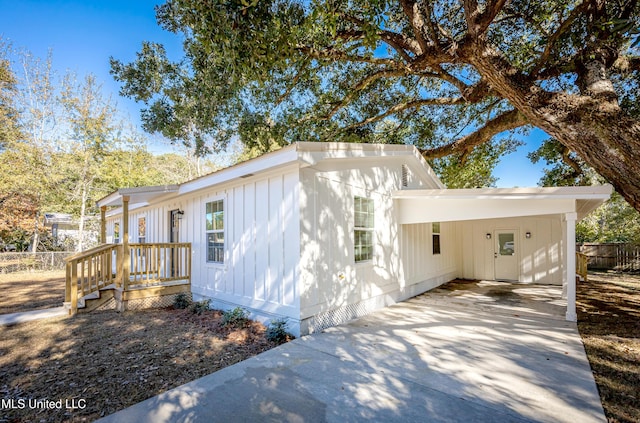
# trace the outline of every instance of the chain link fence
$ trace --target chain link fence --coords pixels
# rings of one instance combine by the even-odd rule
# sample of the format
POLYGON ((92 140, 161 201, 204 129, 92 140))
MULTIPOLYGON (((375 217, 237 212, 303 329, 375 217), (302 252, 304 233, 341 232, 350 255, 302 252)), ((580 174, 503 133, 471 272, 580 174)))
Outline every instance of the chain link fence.
POLYGON ((65 270, 65 264, 64 259, 76 253, 72 252, 22 252, 18 253, 10 252, 0 253, 0 274, 4 274, 25 271, 40 271, 65 270))

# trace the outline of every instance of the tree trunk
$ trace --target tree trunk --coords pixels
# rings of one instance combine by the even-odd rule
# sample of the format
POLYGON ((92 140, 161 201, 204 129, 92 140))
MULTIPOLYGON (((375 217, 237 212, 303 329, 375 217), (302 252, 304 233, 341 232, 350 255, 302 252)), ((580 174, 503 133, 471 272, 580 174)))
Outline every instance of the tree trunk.
POLYGON ((541 122, 538 126, 557 139, 564 145, 574 151, 590 166, 614 186, 617 192, 621 194, 631 206, 640 211, 640 122, 626 116, 620 111, 616 113, 603 113, 597 110, 577 109, 575 114, 570 114, 556 125, 552 122, 545 124, 541 122))
POLYGON ((86 210, 86 203, 88 195, 87 190, 88 192, 87 186, 83 183, 81 195, 81 207, 79 221, 79 225, 78 234, 79 232, 77 251, 79 252, 83 251, 84 245, 84 226, 86 210))
POLYGON ((538 87, 506 62, 497 51, 486 45, 476 44, 464 53, 470 62, 497 93, 507 100, 526 117, 530 124, 539 128, 579 155, 585 162, 612 184, 631 206, 640 212, 640 122, 628 116, 618 106, 617 99, 612 94, 612 85, 607 84, 605 74, 587 67, 589 74, 584 77, 584 85, 588 90, 586 95, 547 92, 538 87))

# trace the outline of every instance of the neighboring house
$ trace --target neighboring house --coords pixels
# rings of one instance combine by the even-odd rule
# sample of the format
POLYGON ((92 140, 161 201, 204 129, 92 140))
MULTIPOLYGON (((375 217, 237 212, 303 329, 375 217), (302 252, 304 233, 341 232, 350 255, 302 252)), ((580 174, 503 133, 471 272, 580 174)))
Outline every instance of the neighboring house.
POLYGON ((123 215, 128 215, 128 242, 178 242, 191 244, 191 290, 195 299, 211 299, 214 307, 225 309, 241 306, 260 319, 288 318, 290 330, 297 335, 318 331, 422 293, 456 278, 500 280, 564 285, 567 298, 567 319, 575 322, 575 223, 610 197, 611 186, 507 189, 446 189, 414 147, 402 145, 315 143, 296 143, 277 151, 179 185, 121 189, 100 200, 107 244, 123 241, 123 215))

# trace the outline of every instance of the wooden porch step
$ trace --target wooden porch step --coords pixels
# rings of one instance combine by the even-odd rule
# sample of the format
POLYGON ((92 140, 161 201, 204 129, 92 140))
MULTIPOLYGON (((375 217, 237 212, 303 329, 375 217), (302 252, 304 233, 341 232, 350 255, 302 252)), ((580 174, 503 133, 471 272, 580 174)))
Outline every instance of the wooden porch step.
POLYGON ((115 297, 115 285, 110 285, 100 289, 89 294, 82 298, 78 299, 78 312, 83 312, 83 313, 92 311, 98 308, 106 303, 111 299, 115 297))

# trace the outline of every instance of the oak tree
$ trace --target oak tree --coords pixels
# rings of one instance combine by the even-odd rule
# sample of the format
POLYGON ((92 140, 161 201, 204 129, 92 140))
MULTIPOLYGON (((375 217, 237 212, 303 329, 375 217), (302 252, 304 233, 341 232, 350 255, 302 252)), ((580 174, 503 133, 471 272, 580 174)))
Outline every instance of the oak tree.
POLYGON ((122 84, 121 94, 147 103, 142 115, 146 130, 160 132, 172 139, 190 141, 202 150, 222 147, 237 133, 248 143, 288 143, 300 140, 336 140, 366 142, 399 142, 415 144, 427 159, 452 158, 459 164, 471 159, 479 147, 502 153, 513 148, 514 139, 504 135, 534 127, 540 128, 605 178, 635 208, 640 210, 640 123, 633 113, 640 90, 640 59, 637 54, 640 6, 636 0, 457 0, 357 0, 345 1, 169 0, 155 10, 160 26, 184 37, 184 57, 177 62, 169 59, 162 45, 147 41, 131 64, 112 59, 112 73, 122 84))

